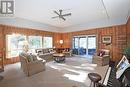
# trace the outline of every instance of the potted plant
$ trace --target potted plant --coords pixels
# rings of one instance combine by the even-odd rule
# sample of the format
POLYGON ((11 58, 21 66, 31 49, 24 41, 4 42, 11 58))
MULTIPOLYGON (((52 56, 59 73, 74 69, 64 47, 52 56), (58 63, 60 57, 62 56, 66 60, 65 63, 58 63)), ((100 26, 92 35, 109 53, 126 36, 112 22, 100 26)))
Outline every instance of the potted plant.
POLYGON ((129 46, 125 48, 123 54, 124 52, 124 56, 125 54, 127 58, 130 62, 130 44, 129 46))

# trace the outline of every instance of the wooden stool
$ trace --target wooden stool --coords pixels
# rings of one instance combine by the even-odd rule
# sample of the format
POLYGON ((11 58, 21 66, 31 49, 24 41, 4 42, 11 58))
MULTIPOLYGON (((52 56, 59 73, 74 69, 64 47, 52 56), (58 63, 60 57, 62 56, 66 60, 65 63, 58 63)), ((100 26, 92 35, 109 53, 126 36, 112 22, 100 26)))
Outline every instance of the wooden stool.
POLYGON ((99 74, 95 73, 89 73, 88 76, 91 81, 90 87, 91 87, 92 81, 94 85, 94 87, 96 87, 98 86, 98 82, 101 80, 101 76, 99 74))

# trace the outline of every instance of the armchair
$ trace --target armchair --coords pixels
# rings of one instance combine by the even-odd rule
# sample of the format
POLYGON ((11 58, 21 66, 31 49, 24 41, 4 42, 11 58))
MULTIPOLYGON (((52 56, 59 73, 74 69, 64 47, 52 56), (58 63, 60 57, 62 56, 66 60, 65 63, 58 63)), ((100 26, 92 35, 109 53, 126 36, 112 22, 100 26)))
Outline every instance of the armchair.
POLYGON ((98 53, 96 53, 94 54, 92 59, 92 63, 94 63, 101 66, 108 65, 109 64, 110 56, 110 51, 109 50, 101 49, 100 51, 104 52, 104 55, 100 56, 102 55, 98 55, 98 53))
POLYGON ((47 61, 40 59, 38 59, 36 55, 35 57, 33 54, 32 58, 33 56, 33 61, 31 57, 28 53, 20 53, 19 55, 21 64, 21 68, 22 68, 24 73, 28 76, 38 73, 44 70, 45 70, 45 62, 47 61))

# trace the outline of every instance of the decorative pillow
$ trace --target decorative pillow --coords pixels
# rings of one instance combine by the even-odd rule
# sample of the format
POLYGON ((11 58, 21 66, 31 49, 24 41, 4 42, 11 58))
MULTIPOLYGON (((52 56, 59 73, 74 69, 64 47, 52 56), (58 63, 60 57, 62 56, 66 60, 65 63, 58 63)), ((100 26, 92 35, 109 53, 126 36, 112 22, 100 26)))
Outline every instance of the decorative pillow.
POLYGON ((53 52, 53 49, 49 49, 49 53, 53 52))
POLYGON ((96 55, 101 57, 105 55, 105 51, 100 51, 97 53, 98 54, 96 55))
POLYGON ((31 55, 33 59, 33 61, 36 61, 37 60, 37 56, 35 55, 31 55))
POLYGON ((32 62, 37 60, 37 56, 32 54, 28 54, 27 58, 28 62, 32 62))
POLYGON ((40 51, 39 49, 38 53, 42 53, 41 49, 40 51))
POLYGON ((30 54, 29 53, 25 53, 27 54, 26 57, 28 62, 31 62, 32 61, 30 57, 30 54))
POLYGON ((101 51, 99 56, 101 57, 105 55, 105 51, 101 51))
POLYGON ((101 51, 98 51, 97 54, 97 56, 100 56, 101 51))
POLYGON ((45 49, 44 48, 43 53, 49 53, 49 49, 45 49))

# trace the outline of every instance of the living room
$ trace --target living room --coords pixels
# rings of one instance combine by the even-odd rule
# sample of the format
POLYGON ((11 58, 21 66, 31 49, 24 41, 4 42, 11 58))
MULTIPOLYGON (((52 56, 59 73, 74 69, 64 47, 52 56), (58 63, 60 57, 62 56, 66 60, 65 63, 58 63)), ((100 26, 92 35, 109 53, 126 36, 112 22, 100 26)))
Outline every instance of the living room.
MULTIPOLYGON (((16 87, 18 86, 23 87, 54 87, 52 86, 61 87, 89 87, 89 86, 93 87, 93 84, 89 84, 92 82, 96 84, 96 87, 106 87, 101 85, 105 85, 104 80, 109 69, 108 68, 114 64, 112 63, 117 63, 124 58, 124 49, 129 48, 130 42, 130 5, 129 7, 130 1, 128 0, 118 0, 114 1, 110 0, 100 0, 94 1, 90 0, 84 1, 85 0, 76 1, 72 0, 72 1, 67 0, 45 1, 40 0, 38 1, 28 1, 24 0, 22 1, 14 0, 16 1, 10 0, 15 4, 13 8, 13 14, 6 13, 3 14, 1 9, 0 18, 0 78, 1 78, 0 82, 0 86, 5 87, 11 87, 9 86, 16 87), (22 67, 26 67, 23 62, 22 57, 20 59, 20 53, 24 52, 34 56, 32 57, 40 58, 40 62, 38 66, 32 66, 36 69, 31 71, 31 74, 26 70, 22 67), (89 73, 96 73, 101 76, 101 80, 95 83, 89 76, 89 73), (105 55, 104 51, 99 51, 102 50, 108 51, 107 55, 109 55, 105 61, 105 58, 100 60, 101 56, 97 59, 94 53, 104 52, 101 54, 105 55), (44 67, 40 67, 40 63, 41 65, 44 67), (37 9, 44 8, 41 10, 37 9), (41 63, 42 59, 42 64, 41 63)), ((128 77, 128 82, 124 87, 129 87, 130 83, 129 76, 128 77)), ((115 86, 108 86, 111 87, 123 87, 118 85, 117 85, 115 86)), ((4 1, 0 3, 7 3, 9 2, 2 0, 4 1)), ((30 60, 26 56, 28 63, 30 60)), ((9 11, 2 10, 4 12, 9 11)), ((129 52, 126 57, 129 56, 129 52)))

